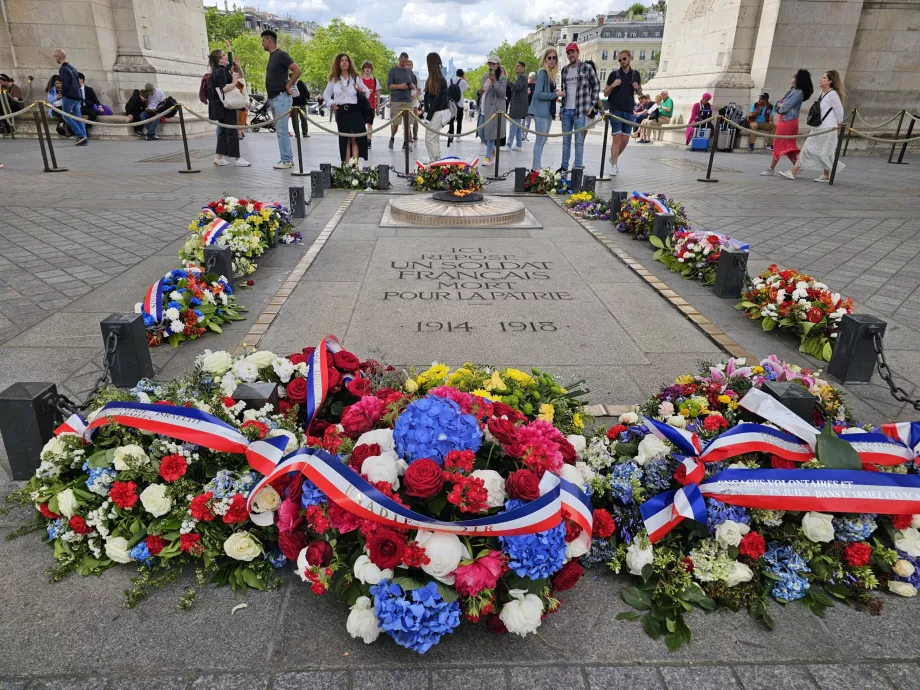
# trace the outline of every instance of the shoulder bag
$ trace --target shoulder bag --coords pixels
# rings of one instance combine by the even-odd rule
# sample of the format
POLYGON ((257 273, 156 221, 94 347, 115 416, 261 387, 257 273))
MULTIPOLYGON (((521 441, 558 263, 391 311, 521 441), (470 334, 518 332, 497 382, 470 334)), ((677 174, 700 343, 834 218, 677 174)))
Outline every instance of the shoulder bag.
POLYGON ((224 108, 234 110, 240 110, 246 106, 246 99, 244 94, 235 86, 230 92, 224 92, 223 90, 218 88, 217 90, 221 98, 224 108))
POLYGON ((809 110, 807 118, 807 124, 812 127, 819 127, 830 112, 830 109, 822 118, 820 105, 824 96, 822 95, 819 99, 812 104, 809 110))

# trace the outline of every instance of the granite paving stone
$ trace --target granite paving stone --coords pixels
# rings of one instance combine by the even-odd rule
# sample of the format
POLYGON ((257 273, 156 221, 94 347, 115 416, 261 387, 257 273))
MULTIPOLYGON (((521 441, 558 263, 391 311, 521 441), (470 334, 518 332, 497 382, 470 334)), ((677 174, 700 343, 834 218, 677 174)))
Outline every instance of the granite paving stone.
POLYGON ((194 679, 189 686, 189 690, 268 690, 271 677, 267 674, 245 673, 235 673, 233 674, 215 674, 199 676, 194 679))
POLYGON ((730 668, 724 667, 700 666, 702 667, 662 667, 660 671, 668 690, 727 690, 740 687, 737 682, 730 668))
POLYGON ((657 668, 627 667, 588 667, 585 672, 589 687, 593 690, 660 690, 664 687, 657 668))
POLYGON ((362 670, 354 672, 352 690, 429 690, 429 670, 417 669, 395 670, 382 670, 362 670))
POLYGON ((759 665, 738 665, 733 667, 735 675, 739 679, 744 690, 776 690, 780 688, 784 690, 814 690, 818 687, 805 666, 789 665, 769 666, 759 665))
POLYGON ((341 671, 305 671, 299 672, 282 673, 275 675, 270 690, 347 690, 349 686, 349 676, 347 672, 341 671))
POLYGON ((510 669, 510 677, 509 690, 582 690, 586 687, 583 675, 579 669, 568 666, 540 666, 536 667, 519 667, 510 669))
POLYGON ((821 690, 892 690, 897 687, 892 684, 882 669, 868 664, 829 664, 827 665, 809 665, 808 669, 821 690))
POLYGON ((186 690, 190 682, 188 677, 181 675, 162 676, 141 676, 119 677, 110 679, 108 684, 105 690, 186 690))

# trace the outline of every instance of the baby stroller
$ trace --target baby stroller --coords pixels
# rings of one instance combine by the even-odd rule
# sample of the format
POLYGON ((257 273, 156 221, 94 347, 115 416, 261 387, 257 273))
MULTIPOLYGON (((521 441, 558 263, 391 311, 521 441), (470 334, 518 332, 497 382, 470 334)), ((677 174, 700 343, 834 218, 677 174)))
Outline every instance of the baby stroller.
MULTIPOLYGON (((250 119, 250 125, 259 125, 274 119, 270 111, 270 104, 263 94, 249 94, 250 104, 250 111, 256 110, 250 119)), ((275 125, 271 124, 264 128, 273 133, 275 132, 275 125)), ((257 126, 253 126, 251 131, 256 132, 263 128, 257 126)))

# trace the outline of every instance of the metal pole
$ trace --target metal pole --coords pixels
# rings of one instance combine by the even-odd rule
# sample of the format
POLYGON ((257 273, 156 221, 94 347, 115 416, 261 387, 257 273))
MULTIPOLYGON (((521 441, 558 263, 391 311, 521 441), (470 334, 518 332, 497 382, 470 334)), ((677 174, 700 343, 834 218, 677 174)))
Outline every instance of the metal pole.
POLYGON ((604 120, 605 124, 604 127, 601 162, 599 174, 597 180, 602 181, 610 180, 610 178, 604 176, 605 165, 607 153, 607 147, 609 124, 608 114, 604 114, 604 120))
POLYGON ((405 167, 405 173, 408 177, 409 173, 409 111, 404 109, 403 113, 404 135, 404 145, 405 167))
POLYGON ((197 173, 201 170, 191 168, 189 151, 188 146, 183 111, 185 106, 179 105, 178 107, 179 115, 179 119, 185 158, 187 168, 183 170, 181 169, 177 172, 186 174, 191 173, 197 173))
POLYGON ((293 120, 295 136, 297 148, 299 172, 291 171, 291 176, 308 176, 310 172, 304 172, 303 167, 302 151, 300 131, 300 125, 301 111, 299 107, 295 107, 293 120))
POLYGON ((67 171, 67 168, 58 167, 54 152, 46 115, 44 108, 40 104, 37 109, 39 111, 48 146, 48 150, 51 163, 51 167, 46 172, 60 172, 67 171))
POLYGON ((710 145, 709 150, 710 154, 706 176, 705 178, 696 178, 701 182, 713 183, 718 182, 718 179, 712 179, 711 174, 717 142, 719 127, 721 116, 716 114, 716 118, 713 123, 713 129, 710 138, 710 145))
MULTIPOLYGON (((855 124, 855 118, 858 109, 854 108, 851 114, 849 129, 854 128, 855 124)), ((848 144, 849 140, 846 140, 842 155, 844 157, 846 156, 848 144)))
POLYGON ((44 172, 51 172, 48 163, 42 132, 40 117, 38 112, 39 107, 33 113, 37 136, 39 143, 40 143, 41 153, 43 160, 44 172))
MULTIPOLYGON (((903 161, 904 156, 906 152, 909 143, 905 141, 902 145, 899 155, 898 159, 895 164, 910 164, 907 162, 903 161)), ((912 118, 909 124, 908 129, 905 136, 905 139, 910 139, 912 134, 913 129, 915 120, 912 118)))
POLYGON ((489 179, 498 180, 499 178, 499 174, 500 152, 501 148, 500 144, 501 140, 500 136, 501 132, 502 119, 503 114, 499 114, 497 122, 497 128, 495 144, 495 163, 494 176, 489 179))
MULTIPOLYGON (((844 137, 841 137, 838 129, 838 143, 836 148, 835 157, 829 179, 829 186, 834 184, 835 175, 838 163, 841 153, 841 148, 843 143, 844 137)), ((850 128, 847 129, 846 139, 849 139, 850 135, 850 128)))
MULTIPOLYGON (((899 136, 906 111, 902 109, 895 135, 893 139, 898 140, 899 136)), ((892 143, 890 154, 887 162, 890 164, 894 155, 897 144, 896 143, 892 143)))

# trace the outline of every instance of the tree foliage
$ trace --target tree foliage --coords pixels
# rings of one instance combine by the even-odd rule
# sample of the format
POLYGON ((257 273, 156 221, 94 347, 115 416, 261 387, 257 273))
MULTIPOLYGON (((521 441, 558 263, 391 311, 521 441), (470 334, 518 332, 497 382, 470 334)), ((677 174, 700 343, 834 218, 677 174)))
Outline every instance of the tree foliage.
MULTIPOLYGON (((514 64, 522 60, 525 64, 525 74, 536 70, 539 64, 539 58, 535 54, 530 44, 522 39, 513 44, 509 44, 506 40, 499 46, 490 52, 498 57, 502 66, 507 71, 509 81, 515 78, 514 64)), ((464 96, 467 98, 475 99, 482 80, 488 72, 488 66, 484 64, 465 73, 465 77, 470 87, 464 96)))
POLYGON ((626 11, 628 16, 634 16, 632 17, 641 16, 648 10, 641 2, 636 2, 629 7, 626 11))
POLYGON ((232 40, 246 32, 244 12, 240 11, 222 13, 215 7, 205 7, 205 17, 208 41, 212 50, 219 47, 223 48, 225 40, 232 40))

